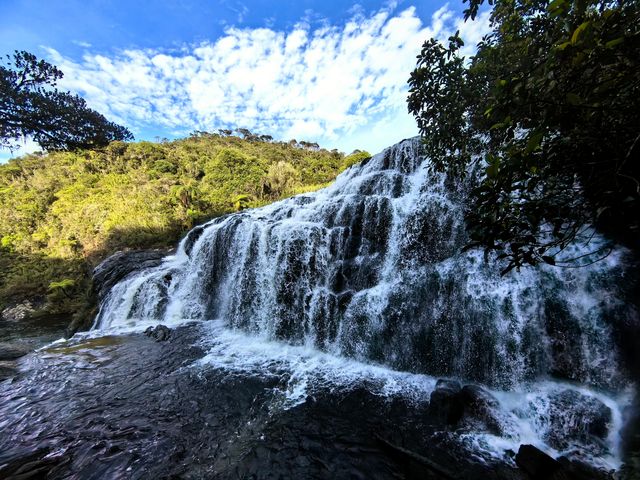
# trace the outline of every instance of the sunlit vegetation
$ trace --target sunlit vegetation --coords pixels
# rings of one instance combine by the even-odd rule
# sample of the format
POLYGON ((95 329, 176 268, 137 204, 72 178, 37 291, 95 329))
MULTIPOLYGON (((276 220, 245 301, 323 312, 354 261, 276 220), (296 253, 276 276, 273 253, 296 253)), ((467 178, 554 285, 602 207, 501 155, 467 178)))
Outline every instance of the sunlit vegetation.
POLYGON ((329 151, 309 142, 275 142, 268 136, 243 132, 234 137, 229 130, 216 133, 196 132, 186 139, 171 141, 127 143, 116 141, 101 149, 55 152, 44 155, 28 155, 0 166, 0 267, 3 271, 0 281, 0 308, 27 297, 43 298, 47 313, 72 313, 85 305, 88 296, 90 272, 97 262, 119 249, 173 248, 181 236, 195 225, 216 216, 263 205, 297 193, 307 192, 327 185, 345 168, 370 155, 357 151, 348 156, 335 150, 329 151))

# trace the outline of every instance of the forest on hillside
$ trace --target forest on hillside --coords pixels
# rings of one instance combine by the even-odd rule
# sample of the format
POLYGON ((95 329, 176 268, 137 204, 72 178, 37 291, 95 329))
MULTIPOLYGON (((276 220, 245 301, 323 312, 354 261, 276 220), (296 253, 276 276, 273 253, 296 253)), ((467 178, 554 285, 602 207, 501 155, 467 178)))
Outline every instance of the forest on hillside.
POLYGON ((126 143, 116 140, 104 148, 27 155, 0 166, 0 268, 3 272, 0 282, 0 310, 29 299, 39 314, 63 314, 90 315, 92 304, 90 281, 91 271, 98 262, 116 251, 131 249, 167 249, 174 246, 179 238, 195 225, 217 216, 269 203, 291 195, 316 190, 331 182, 342 170, 370 155, 366 152, 357 151, 347 156, 337 150, 329 151, 306 141, 275 142, 267 135, 256 135, 244 130, 235 137, 228 129, 218 133, 196 132, 188 138, 172 141, 126 143))

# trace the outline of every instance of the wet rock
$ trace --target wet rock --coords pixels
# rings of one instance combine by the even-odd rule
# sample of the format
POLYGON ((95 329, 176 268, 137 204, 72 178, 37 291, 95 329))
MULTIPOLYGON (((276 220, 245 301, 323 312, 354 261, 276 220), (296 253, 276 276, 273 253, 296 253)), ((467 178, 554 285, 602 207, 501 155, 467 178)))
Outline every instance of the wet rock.
POLYGON ((2 381, 16 376, 17 372, 14 362, 0 361, 0 381, 2 381))
POLYGON ((528 476, 531 480, 612 480, 613 476, 608 472, 600 470, 594 467, 575 460, 570 460, 565 457, 553 458, 532 445, 521 445, 515 459, 516 463, 528 476))
POLYGON ((0 342, 0 361, 9 360, 14 360, 23 356, 30 352, 29 348, 23 345, 12 343, 0 342))
POLYGON ((460 396, 464 411, 465 420, 477 426, 478 422, 489 432, 496 435, 503 435, 502 423, 498 417, 500 410, 499 401, 485 390, 477 385, 465 385, 460 392, 460 396))
POLYGON ((6 321, 17 322, 37 315, 44 305, 44 301, 40 299, 28 299, 11 305, 10 305, 2 310, 0 314, 0 319, 6 321))
POLYGON ((5 478, 8 480, 30 480, 56 477, 56 470, 68 464, 71 460, 70 456, 62 452, 50 453, 49 448, 42 448, 30 454, 6 464, 0 465, 0 478, 5 478))
POLYGON ((454 425, 458 423, 462 417, 464 410, 462 399, 460 394, 461 390, 461 386, 459 382, 451 380, 439 379, 436 384, 435 390, 431 393, 429 407, 429 415, 439 423, 443 423, 449 425, 454 425))
POLYGON ((95 295, 91 295, 88 299, 87 303, 79 308, 72 316, 72 321, 67 326, 64 332, 64 337, 68 339, 72 337, 77 331, 82 329, 85 330, 90 328, 99 311, 98 306, 95 299, 95 295))
POLYGON ((155 327, 148 327, 143 333, 151 338, 152 338, 158 342, 166 341, 170 338, 171 334, 171 329, 170 329, 164 325, 159 325, 155 327))
POLYGON ((532 445, 521 445, 515 459, 517 465, 533 480, 567 480, 571 478, 564 469, 562 464, 537 448, 532 445))
POLYGON ((203 233, 205 229, 205 225, 201 225, 192 229, 187 235, 183 245, 185 253, 189 256, 194 245, 203 233))
MULTIPOLYGON (((572 480, 613 480, 614 477, 612 473, 600 470, 588 464, 575 460, 571 460, 565 457, 559 457, 557 460, 569 474, 572 480)), ((623 475, 617 478, 628 478, 623 475)))
POLYGON ((431 394, 428 415, 438 424, 464 427, 488 432, 497 435, 504 435, 503 423, 500 419, 500 406, 498 401, 487 391, 477 385, 466 385, 462 388, 457 381, 441 379, 436 383, 436 389, 431 394))
POLYGON ((552 368, 550 373, 557 378, 573 381, 584 381, 585 375, 585 365, 576 359, 582 359, 581 328, 577 318, 573 316, 566 301, 559 296, 552 296, 544 301, 545 313, 545 329, 549 340, 549 344, 552 361, 552 368))
POLYGON ((594 443, 595 439, 603 440, 607 437, 612 419, 612 413, 609 407, 594 397, 585 395, 574 390, 565 390, 550 396, 549 401, 548 421, 549 425, 546 440, 552 447, 560 450, 568 448, 573 442, 594 443))
POLYGON ((149 251, 138 251, 118 252, 109 257, 97 266, 93 272, 93 278, 94 288, 99 300, 103 300, 112 288, 121 280, 133 273, 158 266, 161 262, 163 258, 170 253, 165 250, 153 250, 149 251))
POLYGON ((413 463, 424 466, 429 471, 429 475, 422 468, 418 477, 415 467, 410 478, 432 478, 432 474, 437 475, 437 478, 446 479, 454 479, 458 478, 456 474, 437 462, 427 457, 418 454, 401 446, 396 445, 377 435, 377 438, 385 448, 403 457, 403 461, 410 465, 413 463))

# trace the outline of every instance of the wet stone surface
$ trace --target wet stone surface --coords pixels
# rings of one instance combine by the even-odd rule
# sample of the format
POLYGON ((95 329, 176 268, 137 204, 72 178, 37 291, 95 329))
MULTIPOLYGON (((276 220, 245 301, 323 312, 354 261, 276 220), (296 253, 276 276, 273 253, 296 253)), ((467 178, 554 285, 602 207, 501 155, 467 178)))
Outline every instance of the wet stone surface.
MULTIPOLYGON (((47 315, 47 316, 35 318, 25 318, 18 321, 9 321, 0 319, 0 342, 3 346, 10 345, 17 349, 30 351, 34 349, 45 345, 64 336, 65 330, 71 319, 65 315, 47 315)), ((5 347, 0 347, 1 352, 5 347)))
POLYGON ((283 395, 288 373, 277 368, 259 375, 216 367, 193 367, 193 362, 206 353, 197 345, 198 327, 193 325, 172 330, 169 340, 161 342, 140 334, 89 339, 73 344, 61 344, 21 359, 19 376, 0 384, 0 478, 158 478, 445 478, 437 470, 456 472, 457 478, 524 478, 513 464, 482 465, 454 442, 451 436, 432 428, 427 407, 397 396, 388 398, 372 394, 364 383, 343 391, 319 390, 303 402, 287 409, 283 395))

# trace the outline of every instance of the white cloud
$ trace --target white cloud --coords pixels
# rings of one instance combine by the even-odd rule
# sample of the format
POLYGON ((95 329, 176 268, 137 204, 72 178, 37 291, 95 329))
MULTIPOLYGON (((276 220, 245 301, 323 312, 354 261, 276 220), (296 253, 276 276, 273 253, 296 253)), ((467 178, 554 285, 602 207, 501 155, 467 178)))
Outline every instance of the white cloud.
POLYGON ((72 40, 72 44, 73 43, 83 48, 89 48, 93 45, 92 44, 84 41, 76 40, 72 40))
POLYGON ((216 41, 191 46, 177 52, 149 50, 127 50, 110 57, 87 53, 78 63, 49 48, 50 59, 65 73, 61 86, 83 95, 91 107, 136 131, 152 129, 186 133, 194 129, 209 130, 226 127, 244 127, 282 139, 296 138, 317 141, 324 146, 341 148, 346 151, 358 147, 375 151, 400 139, 417 134, 415 125, 406 112, 407 80, 423 41, 431 37, 445 39, 458 28, 470 47, 487 31, 487 13, 473 23, 464 23, 445 6, 433 14, 429 25, 424 24, 412 6, 398 13, 391 6, 368 16, 356 9, 351 19, 341 26, 326 24, 313 29, 303 20, 289 31, 279 31, 268 28, 230 28, 216 41))

